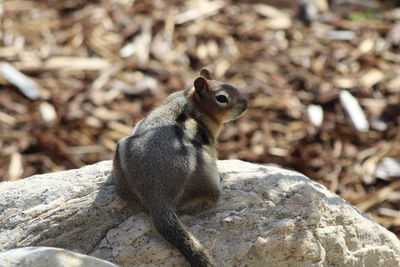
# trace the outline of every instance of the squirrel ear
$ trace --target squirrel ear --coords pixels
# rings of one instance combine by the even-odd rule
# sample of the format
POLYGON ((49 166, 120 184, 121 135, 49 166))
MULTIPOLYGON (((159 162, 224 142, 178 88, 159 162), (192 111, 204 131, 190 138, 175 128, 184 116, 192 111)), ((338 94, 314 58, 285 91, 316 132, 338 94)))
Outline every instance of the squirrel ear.
POLYGON ((206 68, 202 68, 200 71, 200 76, 201 76, 209 80, 212 80, 213 78, 213 76, 210 71, 206 68))
POLYGON ((204 90, 208 90, 209 86, 207 81, 206 78, 205 78, 201 76, 201 77, 196 78, 196 80, 194 82, 194 87, 196 92, 199 93, 203 91, 204 90))

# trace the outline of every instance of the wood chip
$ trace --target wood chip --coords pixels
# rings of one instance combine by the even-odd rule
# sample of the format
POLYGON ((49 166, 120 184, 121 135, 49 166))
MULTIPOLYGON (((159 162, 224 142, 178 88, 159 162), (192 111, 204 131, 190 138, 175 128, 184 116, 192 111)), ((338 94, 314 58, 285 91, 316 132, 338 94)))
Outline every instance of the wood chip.
POLYGON ((43 120, 48 123, 51 123, 55 121, 57 117, 57 114, 55 109, 54 106, 47 102, 42 102, 39 106, 39 111, 43 120))
POLYGON ((354 32, 353 31, 343 30, 333 30, 328 32, 327 37, 332 40, 350 41, 354 39, 356 37, 354 32))
POLYGON ((371 214, 368 215, 372 218, 372 219, 380 224, 387 226, 392 226, 396 227, 400 226, 400 217, 394 218, 378 216, 371 214))
POLYGON ((5 113, 0 111, 0 121, 7 124, 12 125, 14 125, 17 121, 14 117, 9 115, 5 113))
POLYGON ((323 121, 323 110, 321 106, 319 105, 309 105, 307 108, 307 114, 310 121, 313 125, 317 127, 321 126, 321 125, 323 121))
POLYGON ((290 28, 292 24, 292 22, 289 14, 278 9, 272 6, 264 4, 256 4, 258 5, 254 5, 254 10, 259 14, 268 18, 265 19, 265 25, 269 28, 275 30, 281 30, 290 28))
POLYGON ((109 127, 114 130, 120 133, 121 133, 122 136, 127 136, 131 134, 132 133, 133 127, 128 126, 115 121, 110 121, 108 124, 109 127))
POLYGON ((72 154, 81 154, 100 153, 105 153, 106 151, 106 150, 103 146, 99 145, 94 145, 90 146, 86 146, 72 147, 68 147, 67 151, 65 152, 72 154))
POLYGON ((43 68, 49 70, 60 70, 58 69, 72 70, 77 71, 75 70, 98 71, 110 67, 110 63, 106 60, 101 58, 77 57, 65 57, 59 56, 61 57, 53 57, 44 62, 43 68))
POLYGON ((360 81, 361 85, 368 88, 380 82, 384 79, 385 76, 382 71, 381 71, 377 69, 372 69, 360 76, 360 81))
POLYGON ((396 77, 392 79, 388 82, 386 86, 387 86, 390 91, 394 93, 400 93, 400 76, 396 77))
POLYGON ((200 3, 199 1, 199 6, 191 8, 184 12, 177 15, 176 15, 175 19, 175 23, 179 25, 182 24, 195 20, 202 18, 203 19, 207 17, 211 16, 217 13, 225 4, 224 2, 220 1, 210 1, 204 2, 206 1, 201 1, 200 3))
POLYGON ((365 200, 355 205, 362 211, 366 211, 370 208, 379 203, 385 200, 389 197, 391 193, 400 188, 400 181, 397 181, 379 190, 368 195, 365 200))
POLYGON ((20 153, 17 152, 12 154, 11 153, 9 166, 8 173, 8 180, 12 181, 20 178, 23 172, 22 157, 20 153))
POLYGON ((346 89, 351 88, 356 86, 357 84, 355 80, 350 78, 343 78, 337 77, 339 78, 334 79, 334 85, 340 88, 346 89))
POLYGON ((367 120, 364 112, 358 102, 356 98, 349 92, 343 89, 340 93, 340 101, 343 107, 351 121, 353 126, 359 131, 361 132, 365 132, 369 130, 369 124, 367 120))
POLYGON ((400 211, 395 210, 387 208, 379 208, 378 210, 379 214, 384 216, 396 218, 400 218, 400 211))
POLYGON ((230 64, 228 60, 223 60, 223 59, 217 62, 216 61, 215 74, 214 72, 215 77, 220 78, 220 77, 224 77, 225 73, 227 72, 231 65, 230 64))
POLYGON ((30 78, 18 70, 13 66, 10 64, 6 62, 0 62, 0 76, 1 76, 12 84, 16 86, 26 97, 33 100, 39 98, 40 94, 40 87, 30 78))
POLYGON ((358 48, 361 53, 367 53, 371 52, 374 48, 375 44, 374 40, 370 39, 365 39, 365 40, 361 42, 358 48))
POLYGON ((396 22, 398 23, 394 24, 388 35, 388 39, 392 44, 396 45, 400 45, 400 22, 396 22))
POLYGON ((143 64, 143 65, 148 63, 149 58, 150 48, 152 38, 151 29, 151 25, 150 21, 145 21, 142 25, 142 31, 138 36, 137 35, 133 41, 134 42, 129 43, 122 48, 120 52, 120 55, 125 58, 135 55, 138 61, 138 63, 143 64))
POLYGON ((396 177, 400 178, 400 161, 395 159, 391 157, 384 157, 381 161, 377 166, 375 170, 374 175, 378 178, 385 180, 390 180, 396 177))
POLYGON ((113 120, 117 120, 121 119, 125 117, 125 115, 119 112, 110 110, 104 107, 99 107, 92 110, 92 114, 96 117, 102 120, 107 121, 113 120))

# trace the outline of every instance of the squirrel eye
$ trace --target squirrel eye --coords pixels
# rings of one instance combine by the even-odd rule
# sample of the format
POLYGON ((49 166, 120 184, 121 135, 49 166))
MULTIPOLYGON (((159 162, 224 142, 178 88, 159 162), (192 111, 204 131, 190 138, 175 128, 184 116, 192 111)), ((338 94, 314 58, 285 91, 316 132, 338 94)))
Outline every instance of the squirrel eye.
POLYGON ((228 100, 226 96, 222 95, 217 95, 216 98, 217 101, 221 103, 228 103, 228 100))

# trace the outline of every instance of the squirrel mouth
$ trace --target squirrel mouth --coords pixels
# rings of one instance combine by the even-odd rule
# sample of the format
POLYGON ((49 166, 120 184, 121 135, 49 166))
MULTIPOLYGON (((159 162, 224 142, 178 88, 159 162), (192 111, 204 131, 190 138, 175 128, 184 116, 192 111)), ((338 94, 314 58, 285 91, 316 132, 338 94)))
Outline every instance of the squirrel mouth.
POLYGON ((245 111, 246 110, 248 106, 248 102, 245 100, 243 101, 241 101, 240 105, 239 105, 235 108, 231 111, 233 111, 232 114, 232 120, 239 118, 245 111))

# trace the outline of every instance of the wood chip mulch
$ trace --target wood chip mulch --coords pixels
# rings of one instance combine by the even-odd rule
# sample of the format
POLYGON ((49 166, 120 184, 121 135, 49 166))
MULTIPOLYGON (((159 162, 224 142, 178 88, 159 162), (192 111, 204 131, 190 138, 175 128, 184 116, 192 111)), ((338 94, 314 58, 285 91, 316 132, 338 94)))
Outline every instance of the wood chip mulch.
POLYGON ((14 0, 0 2, 0 181, 20 179, 35 174, 69 169, 112 158, 117 140, 130 133, 132 126, 169 94, 186 86, 195 77, 201 67, 208 66, 218 78, 243 88, 250 102, 250 108, 240 119, 226 125, 218 144, 221 159, 242 159, 251 162, 273 164, 299 171, 324 185, 371 216, 375 220, 400 236, 400 10, 395 1, 364 1, 328 1, 322 0, 298 1, 241 1, 227 0, 205 1, 146 1, 132 0, 110 1, 57 0, 27 1, 14 0))

